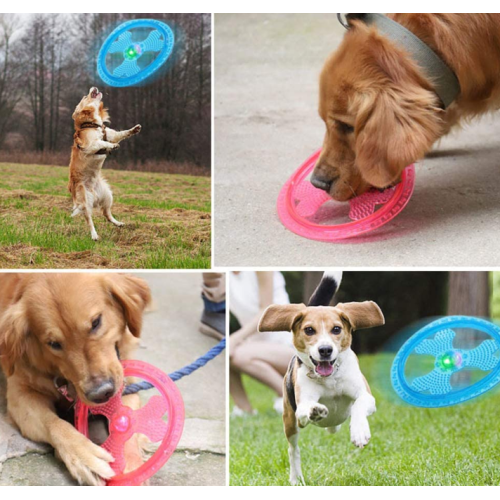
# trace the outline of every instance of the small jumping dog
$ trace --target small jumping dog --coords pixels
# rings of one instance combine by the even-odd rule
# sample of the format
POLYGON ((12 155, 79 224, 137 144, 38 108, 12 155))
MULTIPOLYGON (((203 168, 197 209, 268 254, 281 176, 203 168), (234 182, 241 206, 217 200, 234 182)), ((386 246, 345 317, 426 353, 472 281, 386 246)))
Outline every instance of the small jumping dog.
POLYGON ((305 484, 301 468, 298 434, 300 428, 304 428, 310 423, 326 429, 331 433, 336 433, 342 424, 350 417, 351 442, 360 449, 368 444, 371 436, 367 417, 376 411, 375 401, 367 382, 360 369, 357 357, 351 349, 352 331, 384 325, 385 319, 377 303, 369 302, 337 304, 334 308, 328 306, 339 286, 342 274, 326 272, 308 304, 271 305, 266 309, 259 323, 259 331, 292 331, 297 355, 292 358, 284 380, 284 431, 289 443, 290 481, 292 485, 305 484))
POLYGON ((93 208, 101 208, 106 219, 117 227, 121 227, 125 224, 115 219, 111 212, 113 201, 112 192, 107 182, 102 175, 102 168, 107 155, 118 148, 121 141, 140 133, 142 125, 137 125, 131 129, 123 131, 116 131, 105 125, 109 120, 109 115, 102 102, 102 95, 96 87, 92 87, 88 95, 83 97, 72 115, 75 125, 75 131, 69 170, 69 183, 68 187, 73 199, 73 206, 72 217, 83 214, 90 229, 92 240, 99 240, 92 218, 93 208))

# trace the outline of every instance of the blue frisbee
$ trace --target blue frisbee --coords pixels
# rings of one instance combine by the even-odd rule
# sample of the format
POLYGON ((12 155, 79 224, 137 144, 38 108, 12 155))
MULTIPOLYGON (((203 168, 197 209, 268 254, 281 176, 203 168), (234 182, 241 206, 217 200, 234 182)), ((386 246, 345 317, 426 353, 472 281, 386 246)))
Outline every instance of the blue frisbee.
POLYGON ((116 87, 125 87, 132 86, 144 81, 154 74, 168 59, 172 53, 174 42, 174 34, 168 25, 160 21, 152 19, 134 19, 121 24, 107 37, 98 54, 97 67, 98 74, 105 84, 116 87))
POLYGON ((393 388, 401 399, 415 406, 433 408, 455 405, 474 398, 490 390, 500 382, 500 328, 491 322, 479 318, 463 316, 450 316, 432 322, 414 334, 401 348, 394 359, 391 370, 391 380, 393 388), (457 330, 464 330, 463 335, 474 339, 472 349, 461 348, 457 347, 457 330))

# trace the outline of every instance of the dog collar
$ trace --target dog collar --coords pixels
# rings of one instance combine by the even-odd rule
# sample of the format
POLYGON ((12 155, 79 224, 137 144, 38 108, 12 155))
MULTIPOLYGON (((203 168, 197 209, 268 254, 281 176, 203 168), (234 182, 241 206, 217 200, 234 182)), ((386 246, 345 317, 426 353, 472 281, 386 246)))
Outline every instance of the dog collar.
MULTIPOLYGON (((93 122, 84 122, 78 127, 81 129, 91 129, 89 128, 97 129, 101 128, 103 133, 103 141, 107 141, 106 125, 105 124, 99 125, 93 122)), ((77 146, 78 149, 83 151, 84 149, 78 143, 77 146)), ((96 155, 100 154, 104 154, 100 152, 105 150, 101 150, 94 154, 96 154, 96 155)))
POLYGON ((350 20, 358 19, 368 25, 372 25, 376 27, 380 33, 406 50, 417 64, 425 73, 427 77, 431 82, 437 95, 440 99, 444 109, 448 108, 461 92, 460 84, 457 77, 450 67, 425 43, 412 32, 395 21, 381 14, 375 13, 370 13, 366 14, 346 14, 344 19, 341 14, 337 14, 340 23, 347 29, 351 29, 350 20))

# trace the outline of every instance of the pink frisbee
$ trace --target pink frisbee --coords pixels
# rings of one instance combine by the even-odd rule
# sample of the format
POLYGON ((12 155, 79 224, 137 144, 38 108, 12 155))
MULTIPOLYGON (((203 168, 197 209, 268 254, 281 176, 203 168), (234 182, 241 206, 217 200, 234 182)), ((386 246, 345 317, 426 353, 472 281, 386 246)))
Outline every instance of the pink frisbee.
POLYGON ((109 436, 102 445, 115 459, 111 466, 116 475, 107 482, 107 486, 133 486, 140 485, 159 470, 166 462, 175 450, 181 437, 184 424, 184 409, 182 397, 177 387, 169 377, 157 368, 141 361, 129 360, 122 361, 125 377, 137 377, 153 384, 160 394, 152 396, 145 406, 135 411, 122 404, 122 391, 120 391, 105 404, 92 407, 88 407, 79 401, 76 406, 75 413, 75 427, 88 438, 88 413, 105 416, 109 422, 109 436), (152 443, 160 442, 159 447, 151 458, 135 470, 124 474, 125 466, 124 448, 125 444, 134 434, 142 434, 148 437, 152 443), (166 422, 162 418, 165 413, 169 417, 166 422))
POLYGON ((415 181, 415 168, 413 164, 407 167, 403 172, 401 182, 395 186, 382 191, 374 189, 352 199, 347 203, 334 201, 325 191, 315 188, 307 178, 313 171, 321 150, 318 150, 291 176, 283 187, 279 195, 277 205, 278 214, 285 227, 297 234, 306 238, 323 241, 336 241, 353 237, 377 229, 391 220, 405 208, 413 192, 415 181))

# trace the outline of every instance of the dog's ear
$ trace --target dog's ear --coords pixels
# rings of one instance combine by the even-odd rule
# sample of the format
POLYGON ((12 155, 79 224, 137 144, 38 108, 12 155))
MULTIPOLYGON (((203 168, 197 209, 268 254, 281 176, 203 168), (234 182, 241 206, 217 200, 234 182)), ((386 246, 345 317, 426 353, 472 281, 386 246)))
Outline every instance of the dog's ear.
POLYGON ((26 352, 29 332, 29 325, 27 317, 26 309, 23 302, 19 301, 8 308, 2 315, 0 322, 0 360, 7 376, 13 375, 16 363, 26 352))
POLYGON ((371 31, 368 35, 369 52, 366 56, 373 73, 373 85, 368 93, 361 93, 356 104, 358 109, 355 127, 355 142, 356 164, 363 178, 372 185, 378 188, 384 188, 398 180, 404 168, 425 156, 435 142, 443 133, 443 112, 439 107, 439 101, 428 82, 424 80, 414 64, 408 60, 407 56, 398 48, 371 31))
POLYGON ((380 326, 385 324, 385 318, 379 306, 375 302, 369 301, 363 302, 339 303, 335 307, 341 311, 351 326, 353 330, 356 330, 380 326))
POLYGON ((143 312, 151 300, 151 295, 149 287, 145 281, 137 277, 125 275, 116 275, 112 277, 108 277, 108 285, 113 299, 117 301, 123 310, 127 325, 130 331, 135 337, 139 337, 141 333, 143 312))
POLYGON ((288 304, 286 305, 271 305, 265 310, 259 322, 258 329, 259 332, 279 331, 292 331, 295 322, 301 318, 303 312, 307 307, 303 304, 288 304))
POLYGON ((110 118, 109 113, 107 108, 104 108, 104 105, 102 101, 101 102, 99 106, 99 112, 101 119, 103 123, 110 123, 110 118))

